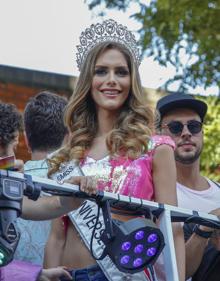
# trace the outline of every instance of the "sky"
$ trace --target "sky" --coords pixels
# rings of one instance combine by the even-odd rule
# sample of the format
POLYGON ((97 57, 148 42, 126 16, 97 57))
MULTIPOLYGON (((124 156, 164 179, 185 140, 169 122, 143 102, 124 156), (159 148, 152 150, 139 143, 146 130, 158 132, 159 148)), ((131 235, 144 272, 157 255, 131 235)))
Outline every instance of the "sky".
MULTIPOLYGON (((97 17, 97 13, 90 11, 83 0, 0 0, 0 64, 13 66, 37 70, 77 76, 79 75, 75 60, 76 56, 76 47, 79 43, 79 37, 82 31, 93 23, 100 22, 100 18, 97 17)), ((165 81, 175 75, 175 69, 171 67, 166 68, 161 66, 151 58, 144 58, 139 69, 143 86, 155 89, 163 85, 165 81)), ((140 26, 137 22, 128 17, 138 8, 134 5, 125 13, 113 10, 109 10, 101 20, 111 18, 126 26, 135 33, 137 39, 139 37, 136 32, 140 26)), ((217 94, 219 89, 211 87, 205 91, 200 86, 196 90, 192 90, 191 93, 208 94, 217 94)), ((176 90, 176 85, 174 85, 172 91, 176 90)))

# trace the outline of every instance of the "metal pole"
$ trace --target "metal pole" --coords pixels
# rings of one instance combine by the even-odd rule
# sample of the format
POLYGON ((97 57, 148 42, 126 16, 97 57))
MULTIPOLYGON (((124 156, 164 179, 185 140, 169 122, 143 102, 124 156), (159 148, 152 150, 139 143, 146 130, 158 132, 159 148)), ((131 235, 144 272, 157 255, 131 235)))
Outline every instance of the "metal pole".
POLYGON ((171 215, 170 210, 165 209, 163 213, 161 215, 159 221, 160 230, 162 231, 164 238, 165 242, 165 246, 163 251, 162 253, 164 264, 165 271, 166 275, 166 280, 169 281, 179 281, 177 266, 176 259, 174 243, 173 236, 171 220, 171 215))

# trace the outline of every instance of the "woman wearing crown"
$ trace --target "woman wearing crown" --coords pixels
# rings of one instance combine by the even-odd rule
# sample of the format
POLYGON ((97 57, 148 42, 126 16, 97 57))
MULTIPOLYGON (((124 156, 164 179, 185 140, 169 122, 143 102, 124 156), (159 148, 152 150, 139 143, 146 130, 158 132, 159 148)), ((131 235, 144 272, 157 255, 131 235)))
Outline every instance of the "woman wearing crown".
MULTIPOLYGON (((65 121, 71 133, 71 139, 68 145, 59 150, 50 160, 50 167, 49 176, 59 181, 67 181, 79 185, 81 190, 90 193, 95 193, 97 189, 173 205, 177 204, 175 185, 176 181, 176 174, 173 147, 173 142, 168 137, 156 136, 152 137, 152 129, 154 125, 154 118, 151 109, 145 103, 138 70, 140 59, 137 44, 132 33, 125 27, 112 20, 107 20, 102 24, 93 25, 84 31, 79 39, 81 44, 78 48, 77 61, 80 73, 76 87, 66 110, 65 121), (79 168, 75 168, 77 163, 79 168)), ((111 269, 112 263, 98 264, 92 257, 87 247, 91 236, 90 223, 84 221, 80 216, 80 212, 76 209, 69 216, 68 220, 65 219, 64 228, 60 218, 54 223, 46 251, 46 267, 64 265, 73 270, 74 280, 128 280, 125 273, 116 272, 116 268, 111 269), (59 245, 63 251, 59 255, 59 245)), ((176 223, 173 227, 180 280, 184 280, 185 269, 183 260, 184 254, 184 242, 181 227, 176 223)), ((150 280, 150 273, 142 273, 137 276, 129 276, 130 280, 150 280)), ((124 220, 123 214, 114 211, 113 218, 124 220)), ((76 205, 81 203, 77 198, 76 205)))

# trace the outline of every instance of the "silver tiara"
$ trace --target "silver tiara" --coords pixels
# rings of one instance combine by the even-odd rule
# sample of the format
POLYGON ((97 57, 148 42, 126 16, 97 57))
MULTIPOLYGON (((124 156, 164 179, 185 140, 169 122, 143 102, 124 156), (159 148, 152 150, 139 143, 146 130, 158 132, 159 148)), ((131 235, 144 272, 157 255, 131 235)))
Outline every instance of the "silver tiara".
POLYGON ((78 53, 76 55, 77 59, 76 60, 79 71, 80 70, 90 50, 92 49, 100 43, 105 42, 116 42, 121 44, 129 50, 133 57, 138 67, 140 65, 141 59, 140 51, 137 45, 137 41, 136 41, 134 36, 131 31, 130 31, 124 26, 111 19, 105 20, 102 24, 98 23, 97 24, 93 24, 83 32, 81 33, 80 40, 80 45, 77 46, 78 53))

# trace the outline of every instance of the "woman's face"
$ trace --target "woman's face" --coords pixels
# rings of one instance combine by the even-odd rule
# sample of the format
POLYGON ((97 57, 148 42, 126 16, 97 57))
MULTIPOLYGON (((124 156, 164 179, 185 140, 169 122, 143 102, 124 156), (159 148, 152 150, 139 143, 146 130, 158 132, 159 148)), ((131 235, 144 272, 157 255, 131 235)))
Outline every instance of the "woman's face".
POLYGON ((94 72, 92 83, 91 92, 92 97, 96 105, 97 110, 103 109, 110 111, 116 111, 120 109, 128 97, 131 85, 130 73, 127 62, 123 54, 118 50, 114 49, 107 50, 99 56, 96 62, 94 72))

